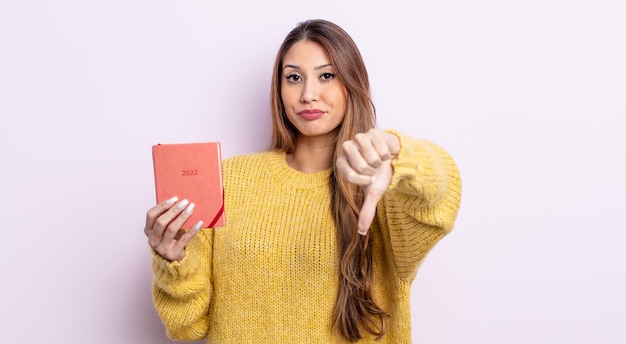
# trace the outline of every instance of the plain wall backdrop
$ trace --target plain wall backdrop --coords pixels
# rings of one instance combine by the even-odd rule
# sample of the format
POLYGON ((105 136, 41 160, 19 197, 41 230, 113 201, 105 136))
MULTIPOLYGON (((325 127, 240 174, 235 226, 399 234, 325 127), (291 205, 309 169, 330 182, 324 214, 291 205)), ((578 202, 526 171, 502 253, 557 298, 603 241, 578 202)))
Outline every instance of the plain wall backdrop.
POLYGON ((146 210, 155 203, 150 146, 157 143, 221 141, 224 157, 266 149, 269 138, 269 86, 274 56, 284 36, 301 20, 320 17, 336 22, 350 33, 359 46, 368 67, 381 128, 390 127, 443 145, 457 160, 464 182, 462 206, 454 231, 434 248, 420 270, 412 290, 413 337, 415 343, 626 343, 626 238, 623 214, 626 203, 626 19, 626 2, 621 0, 431 1, 188 1, 136 0, 114 1, 34 1, 0 0, 0 173, 2 229, 0 252, 0 343, 170 343, 151 302, 150 252, 143 231, 146 210))

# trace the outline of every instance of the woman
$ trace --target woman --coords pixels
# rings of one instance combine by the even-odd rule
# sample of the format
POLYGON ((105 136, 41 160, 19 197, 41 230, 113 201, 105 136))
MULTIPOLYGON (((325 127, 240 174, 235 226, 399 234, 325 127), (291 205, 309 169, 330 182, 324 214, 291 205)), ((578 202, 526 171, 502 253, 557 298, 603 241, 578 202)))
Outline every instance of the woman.
POLYGON ((207 338, 209 343, 335 343, 359 341, 365 343, 410 343, 410 286, 425 255, 453 226, 460 203, 460 177, 454 161, 443 149, 429 142, 412 139, 394 131, 375 130, 374 106, 371 102, 367 72, 358 49, 348 34, 335 24, 320 19, 300 23, 284 40, 276 59, 272 84, 272 150, 227 159, 224 164, 226 227, 200 229, 200 224, 183 234, 178 230, 193 210, 192 202, 173 198, 148 210, 145 232, 153 249, 153 300, 171 338, 187 340, 207 338))

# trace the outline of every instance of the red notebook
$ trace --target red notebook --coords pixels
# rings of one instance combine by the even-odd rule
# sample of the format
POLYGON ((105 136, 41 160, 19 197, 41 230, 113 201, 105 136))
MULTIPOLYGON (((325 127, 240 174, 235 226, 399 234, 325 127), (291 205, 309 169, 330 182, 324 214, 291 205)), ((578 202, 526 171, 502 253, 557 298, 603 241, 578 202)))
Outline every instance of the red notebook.
POLYGON ((196 204, 191 217, 183 224, 182 229, 189 229, 199 221, 203 221, 202 227, 217 227, 225 225, 221 148, 219 142, 207 142, 201 143, 161 144, 152 146, 155 184, 157 204, 176 195, 179 200, 186 199, 196 204))

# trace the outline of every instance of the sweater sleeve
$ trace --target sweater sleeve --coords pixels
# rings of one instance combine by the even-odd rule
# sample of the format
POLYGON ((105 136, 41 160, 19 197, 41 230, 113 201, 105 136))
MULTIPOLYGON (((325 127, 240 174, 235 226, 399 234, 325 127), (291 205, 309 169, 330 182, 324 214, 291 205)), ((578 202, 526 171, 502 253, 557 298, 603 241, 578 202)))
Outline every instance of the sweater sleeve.
POLYGON ((153 250, 152 267, 154 273, 152 287, 154 304, 166 328, 168 336, 173 339, 182 340, 195 340, 204 338, 208 334, 209 322, 209 316, 208 312, 212 289, 211 275, 213 230, 208 227, 199 231, 186 248, 186 256, 180 261, 169 262, 153 250))
POLYGON ((457 167, 451 156, 442 148, 431 142, 413 139, 390 129, 389 132, 399 137, 401 149, 392 163, 394 173, 390 184, 378 208, 379 221, 384 233, 387 233, 394 261, 399 278, 410 281, 415 277, 418 268, 428 252, 439 240, 452 230, 460 206, 461 190, 461 178, 457 167))

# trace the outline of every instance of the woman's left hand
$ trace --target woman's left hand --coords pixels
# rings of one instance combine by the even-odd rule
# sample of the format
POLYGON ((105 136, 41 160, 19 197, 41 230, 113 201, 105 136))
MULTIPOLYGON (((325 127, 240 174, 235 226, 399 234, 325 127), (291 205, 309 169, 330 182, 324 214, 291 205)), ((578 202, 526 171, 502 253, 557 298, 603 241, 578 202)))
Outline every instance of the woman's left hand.
POLYGON ((337 169, 348 182, 364 187, 365 198, 359 214, 358 225, 358 232, 362 235, 366 235, 376 212, 376 205, 387 189, 393 176, 392 160, 396 157, 400 149, 400 142, 396 135, 377 129, 372 129, 365 133, 359 133, 351 140, 344 142, 342 146, 343 150, 336 163, 337 169))

